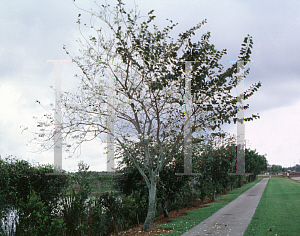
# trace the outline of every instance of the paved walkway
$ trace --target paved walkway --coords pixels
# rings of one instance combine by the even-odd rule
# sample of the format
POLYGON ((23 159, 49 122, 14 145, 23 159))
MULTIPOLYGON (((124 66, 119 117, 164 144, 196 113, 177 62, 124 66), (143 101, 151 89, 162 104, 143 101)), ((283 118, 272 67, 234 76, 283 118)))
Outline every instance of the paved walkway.
POLYGON ((292 177, 290 178, 296 180, 300 182, 300 177, 292 177))
POLYGON ((243 235, 251 220, 254 214, 261 197, 269 178, 265 178, 245 192, 237 198, 228 204, 211 216, 183 234, 181 236, 204 236, 206 235, 213 236, 217 235, 222 236, 234 236, 243 235))

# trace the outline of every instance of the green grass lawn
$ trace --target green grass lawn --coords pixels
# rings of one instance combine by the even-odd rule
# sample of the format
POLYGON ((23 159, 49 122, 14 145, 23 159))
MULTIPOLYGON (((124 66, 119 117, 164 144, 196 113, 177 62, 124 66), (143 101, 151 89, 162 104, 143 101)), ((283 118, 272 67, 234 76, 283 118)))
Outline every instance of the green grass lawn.
POLYGON ((300 235, 300 183, 296 181, 291 179, 281 178, 271 178, 268 183, 265 189, 255 213, 244 235, 247 236, 256 236, 258 235, 263 236, 267 235, 290 236, 296 236, 300 235))
POLYGON ((161 236, 177 236, 181 235, 185 232, 209 217, 229 203, 260 181, 262 179, 258 179, 249 184, 247 184, 239 188, 232 191, 227 195, 222 195, 217 198, 215 202, 204 205, 202 206, 209 206, 207 207, 189 211, 187 211, 187 215, 185 216, 173 219, 170 220, 170 223, 163 225, 158 225, 155 227, 160 227, 168 229, 176 229, 170 233, 162 234, 158 234, 161 236))

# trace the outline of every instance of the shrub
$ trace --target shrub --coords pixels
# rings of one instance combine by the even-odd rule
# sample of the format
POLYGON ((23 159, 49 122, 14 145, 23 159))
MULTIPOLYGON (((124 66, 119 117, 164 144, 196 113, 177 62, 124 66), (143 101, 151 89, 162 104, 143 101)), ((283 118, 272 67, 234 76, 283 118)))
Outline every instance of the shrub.
POLYGON ((45 173, 53 173, 54 169, 51 165, 46 165, 37 167, 33 167, 26 161, 22 160, 18 160, 15 158, 6 158, 5 161, 0 161, 0 195, 2 199, 5 199, 5 201, 1 201, 1 208, 3 209, 11 207, 17 208, 20 200, 22 200, 25 204, 31 191, 35 191, 40 196, 41 200, 45 205, 50 206, 50 205, 55 206, 56 205, 62 190, 64 187, 68 186, 68 177, 63 175, 45 175, 45 173))
POLYGON ((70 175, 69 179, 73 183, 75 182, 79 186, 78 190, 75 190, 75 186, 72 184, 69 185, 69 188, 65 189, 62 195, 62 203, 60 204, 62 208, 62 214, 64 222, 66 226, 66 234, 74 236, 79 235, 86 234, 89 229, 88 220, 88 210, 93 201, 87 201, 91 193, 92 186, 92 181, 91 181, 88 169, 90 167, 82 162, 78 163, 79 172, 75 174, 70 175))
MULTIPOLYGON (((159 174, 160 179, 157 184, 157 188, 156 203, 157 210, 156 215, 160 215, 163 211, 167 218, 167 212, 176 209, 190 205, 190 203, 194 197, 187 197, 192 195, 192 185, 189 184, 192 178, 191 176, 179 176, 174 174, 183 172, 183 166, 181 165, 183 161, 183 153, 178 153, 178 158, 175 163, 170 163, 167 167, 166 165, 159 174), (185 201, 184 203, 179 201, 185 201)), ((122 172, 124 172, 123 178, 117 180, 116 185, 123 194, 129 195, 133 192, 139 190, 141 195, 148 200, 148 189, 144 180, 142 176, 138 170, 127 163, 127 166, 122 169, 122 172)), ((124 158, 124 162, 126 162, 126 158, 124 158)))
POLYGON ((20 200, 19 207, 19 221, 17 225, 15 235, 30 236, 38 236, 43 235, 47 236, 58 235, 63 235, 65 228, 64 229, 63 219, 58 214, 58 210, 55 211, 47 206, 41 200, 40 196, 33 190, 28 197, 27 202, 20 200))
POLYGON ((109 234, 108 232, 109 218, 105 211, 102 208, 101 199, 99 202, 99 199, 95 199, 97 200, 94 200, 94 205, 90 207, 89 212, 89 217, 88 222, 90 226, 89 231, 90 235, 104 235, 104 236, 109 234))

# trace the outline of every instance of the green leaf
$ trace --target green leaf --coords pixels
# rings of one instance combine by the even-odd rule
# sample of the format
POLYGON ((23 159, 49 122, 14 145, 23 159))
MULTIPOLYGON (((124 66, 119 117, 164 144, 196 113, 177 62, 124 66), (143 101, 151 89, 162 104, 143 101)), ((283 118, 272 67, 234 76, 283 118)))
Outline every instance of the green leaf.
POLYGON ((153 91, 158 90, 156 89, 162 90, 163 88, 162 84, 159 82, 153 82, 152 85, 152 89, 153 91))
POLYGON ((154 11, 155 10, 151 10, 148 14, 149 15, 153 13, 154 11))

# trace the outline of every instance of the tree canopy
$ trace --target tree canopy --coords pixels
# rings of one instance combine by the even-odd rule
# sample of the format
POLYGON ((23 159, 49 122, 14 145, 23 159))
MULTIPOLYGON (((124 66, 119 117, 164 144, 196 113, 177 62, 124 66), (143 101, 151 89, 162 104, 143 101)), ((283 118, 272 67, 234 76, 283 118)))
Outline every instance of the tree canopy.
MULTIPOLYGON (((137 9, 126 11, 123 1, 119 0, 114 9, 107 5, 98 6, 101 10, 93 11, 88 11, 92 16, 92 22, 100 21, 104 26, 99 28, 94 22, 89 25, 83 24, 93 31, 93 35, 79 42, 81 56, 71 56, 69 51, 64 47, 74 63, 82 70, 82 76, 77 76, 81 82, 78 93, 65 92, 62 98, 65 108, 61 130, 65 146, 76 149, 81 143, 99 137, 103 134, 110 134, 114 136, 117 148, 123 149, 143 177, 149 190, 149 202, 147 218, 143 229, 150 232, 154 218, 156 187, 160 171, 183 145, 185 139, 183 130, 187 122, 185 118, 186 105, 184 101, 186 73, 185 62, 192 61, 192 104, 192 131, 210 129, 214 131, 220 128, 222 124, 235 121, 237 97, 230 94, 238 82, 237 69, 237 62, 226 69, 218 62, 227 53, 226 48, 220 51, 216 49, 214 45, 209 43, 210 32, 204 33, 199 41, 193 42, 192 36, 205 24, 206 20, 179 34, 176 40, 170 36, 170 32, 178 25, 169 20, 169 25, 160 30, 153 22, 155 18, 154 10, 149 11, 145 21, 137 9), (110 130, 107 124, 107 118, 112 115, 109 111, 108 107, 113 107, 115 115, 114 124, 114 129, 110 130), (107 82, 108 70, 113 77, 114 81, 113 87, 107 82), (225 106, 213 107, 199 105, 204 104, 222 104, 225 106), (113 95, 114 103, 109 102, 113 95), (109 94, 112 88, 115 93, 109 94)), ((253 43, 251 35, 247 35, 243 40, 238 61, 243 61, 245 66, 249 61, 253 43)), ((262 85, 259 81, 244 92, 244 99, 248 99, 262 85)), ((50 132, 45 141, 54 138, 54 132, 50 132)), ((47 116, 48 120, 45 124, 54 123, 52 116, 47 116)), ((258 115, 253 115, 244 121, 254 120, 258 115)), ((77 22, 81 28, 82 23, 79 14, 77 22)), ((248 68, 244 75, 250 74, 248 68)), ((245 109, 249 108, 248 104, 245 109)))

